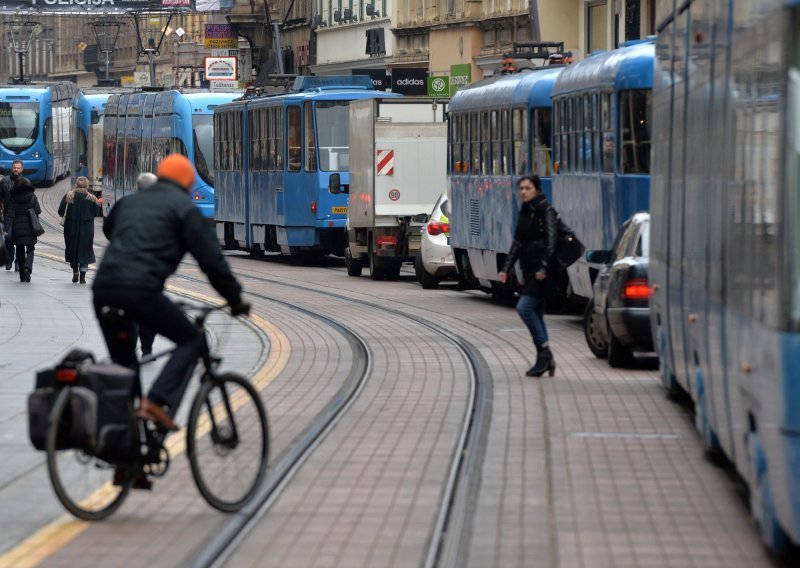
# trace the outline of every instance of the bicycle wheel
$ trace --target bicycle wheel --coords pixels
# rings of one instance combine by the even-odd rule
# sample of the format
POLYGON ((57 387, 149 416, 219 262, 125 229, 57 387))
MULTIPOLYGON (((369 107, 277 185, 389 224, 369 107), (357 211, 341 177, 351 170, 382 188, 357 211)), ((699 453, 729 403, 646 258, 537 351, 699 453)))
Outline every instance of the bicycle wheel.
POLYGON ((58 499, 69 512, 78 518, 89 521, 102 520, 111 515, 123 502, 131 488, 132 476, 126 471, 120 475, 119 485, 113 485, 115 465, 90 455, 79 449, 58 449, 58 433, 69 427, 69 401, 70 389, 64 388, 59 394, 51 414, 46 440, 47 468, 52 485, 58 499))
POLYGON ((266 474, 268 455, 268 429, 266 413, 257 391, 247 380, 236 374, 228 373, 205 380, 193 401, 187 425, 187 452, 194 480, 202 496, 213 507, 224 512, 234 512, 240 509, 252 498, 266 474))

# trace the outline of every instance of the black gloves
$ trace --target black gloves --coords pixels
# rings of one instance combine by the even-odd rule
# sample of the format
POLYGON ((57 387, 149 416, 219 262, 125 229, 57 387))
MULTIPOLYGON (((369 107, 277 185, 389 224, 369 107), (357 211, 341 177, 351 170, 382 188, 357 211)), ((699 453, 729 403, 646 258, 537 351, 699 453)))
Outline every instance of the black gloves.
POLYGON ((250 303, 240 300, 236 303, 230 305, 230 313, 234 316, 247 315, 250 313, 251 305, 250 303))

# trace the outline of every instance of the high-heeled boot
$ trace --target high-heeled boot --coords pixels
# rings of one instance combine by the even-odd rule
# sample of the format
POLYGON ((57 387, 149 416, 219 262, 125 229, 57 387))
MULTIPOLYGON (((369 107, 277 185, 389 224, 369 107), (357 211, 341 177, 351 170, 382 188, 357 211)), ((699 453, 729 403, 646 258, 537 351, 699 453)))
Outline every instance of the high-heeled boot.
POLYGON ((552 352, 549 347, 545 345, 546 346, 537 347, 537 358, 533 366, 526 372, 526 376, 535 377, 542 376, 546 371, 550 376, 554 376, 555 372, 556 366, 552 352))

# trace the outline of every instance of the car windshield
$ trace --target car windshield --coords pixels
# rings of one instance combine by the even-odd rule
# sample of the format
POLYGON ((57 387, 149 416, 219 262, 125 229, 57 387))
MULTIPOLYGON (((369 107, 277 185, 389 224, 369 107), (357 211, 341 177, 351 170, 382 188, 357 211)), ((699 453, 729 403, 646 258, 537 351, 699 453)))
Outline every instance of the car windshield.
POLYGON ((320 101, 315 104, 316 112, 317 140, 320 171, 348 171, 349 167, 349 101, 320 101))
POLYGON ((213 116, 194 114, 192 118, 194 142, 194 156, 195 166, 201 179, 210 186, 213 187, 214 183, 213 158, 213 116))
POLYGON ((0 102, 0 144, 12 151, 19 152, 32 146, 37 138, 39 115, 39 104, 34 102, 0 102))

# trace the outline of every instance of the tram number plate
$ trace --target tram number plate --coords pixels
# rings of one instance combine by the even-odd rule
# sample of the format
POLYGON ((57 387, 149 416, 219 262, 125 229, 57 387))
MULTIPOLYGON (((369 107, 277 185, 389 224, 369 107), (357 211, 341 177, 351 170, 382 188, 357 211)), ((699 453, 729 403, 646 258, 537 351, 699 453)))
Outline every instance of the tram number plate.
POLYGON ((332 207, 331 210, 333 214, 347 214, 348 208, 346 207, 332 207))

